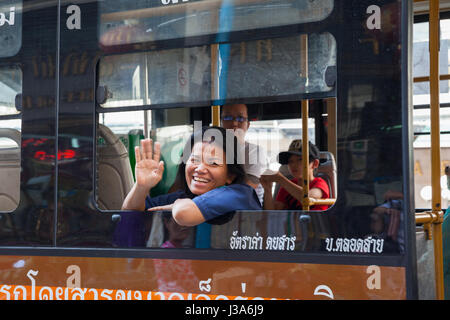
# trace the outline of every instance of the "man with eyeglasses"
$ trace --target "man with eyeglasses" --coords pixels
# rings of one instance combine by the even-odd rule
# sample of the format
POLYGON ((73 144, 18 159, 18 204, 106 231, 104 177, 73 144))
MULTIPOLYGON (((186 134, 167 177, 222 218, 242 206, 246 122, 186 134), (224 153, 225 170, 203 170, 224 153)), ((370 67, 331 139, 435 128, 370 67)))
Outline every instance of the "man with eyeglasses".
POLYGON ((248 177, 247 183, 252 186, 255 190, 261 203, 263 204, 264 190, 259 181, 261 175, 269 166, 267 155, 265 150, 260 146, 245 141, 245 136, 249 128, 250 124, 248 117, 248 109, 246 104, 231 104, 229 105, 225 105, 221 107, 221 126, 226 129, 232 129, 235 135, 241 143, 244 143, 245 147, 245 159, 244 168, 248 177))

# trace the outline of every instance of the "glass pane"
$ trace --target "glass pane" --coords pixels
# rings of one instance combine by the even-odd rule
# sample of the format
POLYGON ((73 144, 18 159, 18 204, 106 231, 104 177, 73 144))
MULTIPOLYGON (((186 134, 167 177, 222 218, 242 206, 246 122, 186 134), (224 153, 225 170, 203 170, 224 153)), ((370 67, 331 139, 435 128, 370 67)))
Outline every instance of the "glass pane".
MULTIPOLYGON (((423 22, 414 24, 413 41, 413 77, 429 76, 429 26, 428 22, 423 22)), ((439 59, 440 61, 440 74, 449 74, 448 65, 449 67, 448 58, 448 53, 450 41, 450 18, 445 20, 441 20, 441 32, 440 55, 439 59)))
MULTIPOLYGON (((328 33, 308 35, 308 70, 306 75, 302 69, 301 54, 302 49, 301 42, 301 36, 275 39, 254 41, 243 44, 233 44, 230 48, 226 94, 221 95, 220 99, 227 99, 250 97, 278 96, 302 93, 325 92, 333 89, 325 83, 325 73, 328 67, 336 66, 336 43, 334 37, 328 33)), ((226 65, 222 65, 226 73, 226 65)))
MULTIPOLYGON (((430 109, 417 109, 413 110, 413 133, 430 133, 430 123, 431 125, 430 116, 430 109)), ((450 108, 440 108, 440 132, 450 131, 450 108)), ((414 138, 414 147, 429 147, 429 138, 423 135, 416 135, 414 138)))
MULTIPOLYGON (((294 140, 302 138, 302 119, 283 119, 281 120, 268 120, 252 121, 250 126, 246 135, 246 141, 262 147, 266 150, 269 163, 269 170, 278 171, 281 166, 277 158, 279 152, 289 149, 289 144, 294 140)), ((308 137, 310 142, 315 143, 315 122, 313 118, 308 118, 308 137)))
POLYGON ((204 47, 184 48, 148 53, 148 78, 149 104, 162 104, 182 102, 209 101, 211 96, 211 60, 210 56, 211 52, 210 47, 204 47))
MULTIPOLYGON (((418 109, 413 111, 413 125, 415 133, 429 133, 421 135, 415 135, 413 144, 414 150, 414 169, 415 191, 415 202, 416 208, 431 208, 431 158, 430 149, 431 145, 430 134, 430 109, 418 109)), ((445 166, 450 165, 450 134, 440 134, 441 158, 441 169, 442 207, 447 207, 449 203, 450 195, 445 174, 445 166)), ((441 132, 450 131, 450 108, 440 108, 440 128, 441 132)))
MULTIPOLYGON (((413 88, 413 105, 430 105, 430 88, 428 80, 427 82, 414 83, 413 88)), ((446 103, 450 103, 450 89, 448 80, 443 80, 439 82, 439 90, 440 94, 439 99, 441 104, 446 103)))
POLYGON ((218 62, 211 62, 213 46, 192 47, 123 55, 108 56, 100 59, 99 84, 108 88, 108 99, 101 107, 111 107, 185 103, 209 103, 212 99, 214 104, 223 104, 223 99, 259 98, 308 93, 326 92, 331 90, 324 79, 328 67, 336 66, 336 41, 330 33, 308 35, 308 72, 302 70, 302 59, 301 36, 244 42, 218 46, 218 62), (214 81, 214 93, 212 86, 214 81))
MULTIPOLYGON (((420 77, 429 76, 430 67, 429 60, 429 31, 428 22, 414 24, 413 43, 413 77, 420 77)), ((439 59, 439 73, 442 75, 450 74, 449 68, 450 32, 450 19, 441 20, 441 37, 439 59)), ((430 103, 430 99, 429 94, 430 90, 428 81, 415 83, 413 85, 413 105, 426 105, 430 103)), ((450 90, 448 80, 444 81, 440 81, 440 103, 450 103, 450 90)))
POLYGON ((142 72, 145 72, 145 60, 146 56, 141 54, 128 54, 130 55, 112 56, 103 57, 99 64, 99 82, 100 86, 107 87, 109 94, 107 102, 102 106, 107 107, 136 106, 144 105, 144 94, 143 90, 147 87, 144 81, 145 77, 142 72))
POLYGON ((100 1, 100 44, 103 48, 114 45, 119 45, 158 40, 163 40, 236 31, 251 30, 271 27, 313 22, 325 19, 332 11, 334 7, 334 0, 246 0, 225 1, 215 0, 165 0, 157 1, 143 0, 130 2, 125 0, 113 1, 100 1))
POLYGON ((121 135, 128 134, 130 128, 137 130, 144 130, 144 111, 128 111, 130 112, 125 112, 103 113, 98 116, 100 117, 99 122, 104 125, 110 128, 113 133, 117 135, 121 135))
POLYGON ((4 0, 0 2, 0 57, 7 57, 14 56, 19 50, 21 46, 22 38, 22 1, 14 0, 4 0))
POLYGON ((425 76, 429 75, 429 52, 428 48, 429 34, 429 25, 427 21, 422 23, 415 23, 413 27, 414 32, 413 33, 413 76, 416 77, 425 76))
MULTIPOLYGON (((414 148, 414 162, 415 204, 416 208, 421 208, 431 209, 431 200, 432 196, 431 189, 431 164, 430 141, 430 135, 420 136, 421 144, 414 148)), ((447 208, 450 203, 450 190, 446 174, 445 173, 445 167, 450 165, 450 135, 446 134, 441 134, 441 163, 440 167, 441 183, 441 204, 443 208, 447 208)))

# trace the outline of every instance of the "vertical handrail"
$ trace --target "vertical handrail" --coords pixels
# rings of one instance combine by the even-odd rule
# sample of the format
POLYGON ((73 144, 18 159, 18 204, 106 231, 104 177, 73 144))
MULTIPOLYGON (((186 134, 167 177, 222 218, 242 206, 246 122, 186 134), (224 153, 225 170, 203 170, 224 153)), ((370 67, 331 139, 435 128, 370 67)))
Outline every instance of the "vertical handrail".
POLYGON ((302 174, 302 186, 303 190, 302 205, 303 210, 310 210, 309 187, 309 155, 308 132, 308 117, 309 105, 308 100, 301 100, 302 114, 302 167, 303 165, 302 174))
MULTIPOLYGON (((218 67, 218 63, 219 45, 217 44, 211 44, 211 100, 216 101, 220 98, 218 73, 219 73, 218 67)), ((213 126, 220 126, 220 105, 212 105, 211 108, 211 116, 212 122, 211 120, 213 126)), ((219 22, 219 17, 218 12, 214 12, 211 16, 211 22, 218 24, 219 22)))
MULTIPOLYGON (((437 215, 442 215, 441 200, 440 171, 440 126, 439 119, 440 115, 439 92, 439 48, 440 44, 439 29, 439 0, 429 0, 430 17, 429 22, 429 43, 430 65, 430 94, 431 148, 431 165, 432 199, 432 212, 437 215)), ((434 246, 435 268, 436 294, 436 298, 440 300, 444 299, 443 272, 442 233, 442 223, 440 219, 433 224, 433 236, 434 246)))
MULTIPOLYGON (((303 168, 302 177, 302 186, 303 190, 302 205, 302 210, 310 210, 309 187, 309 176, 308 172, 309 164, 309 147, 308 126, 309 104, 309 100, 301 100, 302 130, 302 164, 303 168)), ((305 78, 305 86, 307 85, 308 79, 308 35, 303 33, 300 37, 301 46, 300 47, 300 77, 305 78)))
POLYGON ((218 127, 220 126, 220 106, 212 106, 212 125, 218 127))
MULTIPOLYGON (((211 99, 216 101, 220 98, 218 74, 218 56, 219 44, 212 44, 211 47, 211 99)), ((220 105, 213 105, 211 106, 212 126, 220 126, 220 105)))
MULTIPOLYGON (((218 56, 218 44, 212 44, 211 47, 211 101, 217 101, 220 95, 218 91, 218 75, 217 77, 218 72, 217 68, 218 56)), ((220 126, 220 105, 212 105, 211 108, 212 126, 220 126)))

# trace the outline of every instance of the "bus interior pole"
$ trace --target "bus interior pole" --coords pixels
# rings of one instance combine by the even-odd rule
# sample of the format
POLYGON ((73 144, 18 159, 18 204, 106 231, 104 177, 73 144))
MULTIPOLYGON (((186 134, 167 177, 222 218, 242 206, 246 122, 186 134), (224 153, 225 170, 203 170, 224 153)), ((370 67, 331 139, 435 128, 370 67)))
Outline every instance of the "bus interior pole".
MULTIPOLYGON (((219 84, 219 78, 218 80, 219 73, 218 66, 219 44, 215 43, 216 44, 211 44, 211 62, 210 60, 211 68, 211 100, 216 100, 220 99, 219 84)), ((220 105, 212 105, 211 108, 211 116, 212 122, 211 120, 213 126, 220 126, 220 105)), ((211 10, 211 14, 210 21, 212 26, 219 27, 220 19, 218 9, 214 10, 211 10)), ((192 5, 193 3, 188 4, 192 5)))
MULTIPOLYGON (((220 94, 218 93, 219 87, 217 75, 218 73, 217 69, 218 55, 218 44, 212 44, 211 47, 211 92, 212 100, 216 100, 220 98, 220 94)), ((220 126, 220 105, 216 105, 211 107, 212 125, 215 126, 220 126)))
POLYGON ((309 166, 309 156, 308 133, 308 115, 309 107, 308 100, 301 100, 302 114, 302 167, 303 165, 302 174, 302 179, 303 197, 302 206, 303 210, 309 210, 310 205, 309 198, 309 170, 308 172, 309 166))
MULTIPOLYGON (((309 146, 308 127, 309 101, 304 98, 301 102, 302 130, 302 167, 303 165, 302 182, 303 193, 302 202, 302 210, 310 210, 309 187, 309 176, 308 172, 309 164, 309 146)), ((304 79, 305 87, 306 87, 308 80, 308 38, 307 34, 302 34, 300 37, 300 67, 301 65, 300 73, 300 77, 304 79)))
MULTIPOLYGON (((442 216, 441 201, 440 170, 440 126, 439 119, 440 115, 439 92, 439 48, 440 44, 439 29, 439 0, 429 0, 430 17, 429 22, 429 43, 430 65, 430 99, 431 143, 431 153, 432 207, 432 213, 438 216, 442 216)), ((442 219, 438 219, 433 225, 433 232, 435 267, 436 298, 440 300, 444 299, 443 272, 443 256, 442 233, 442 219)))

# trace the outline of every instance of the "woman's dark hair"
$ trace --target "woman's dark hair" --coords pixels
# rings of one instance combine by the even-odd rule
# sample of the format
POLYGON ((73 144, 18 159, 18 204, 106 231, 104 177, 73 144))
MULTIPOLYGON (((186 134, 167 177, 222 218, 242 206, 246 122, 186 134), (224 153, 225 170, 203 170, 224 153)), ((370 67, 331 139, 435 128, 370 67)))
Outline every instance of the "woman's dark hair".
POLYGON ((192 149, 195 143, 200 142, 214 144, 222 148, 226 157, 227 171, 229 175, 234 176, 234 178, 231 184, 241 184, 246 182, 246 174, 243 165, 238 163, 238 157, 239 143, 236 137, 231 130, 227 135, 227 130, 221 127, 211 126, 204 126, 199 130, 195 131, 185 145, 178 168, 175 184, 192 198, 196 196, 191 192, 186 182, 186 178, 185 173, 186 163, 191 155, 192 149), (233 157, 231 160, 231 153, 232 152, 233 157), (232 150, 227 151, 230 147, 232 150))

